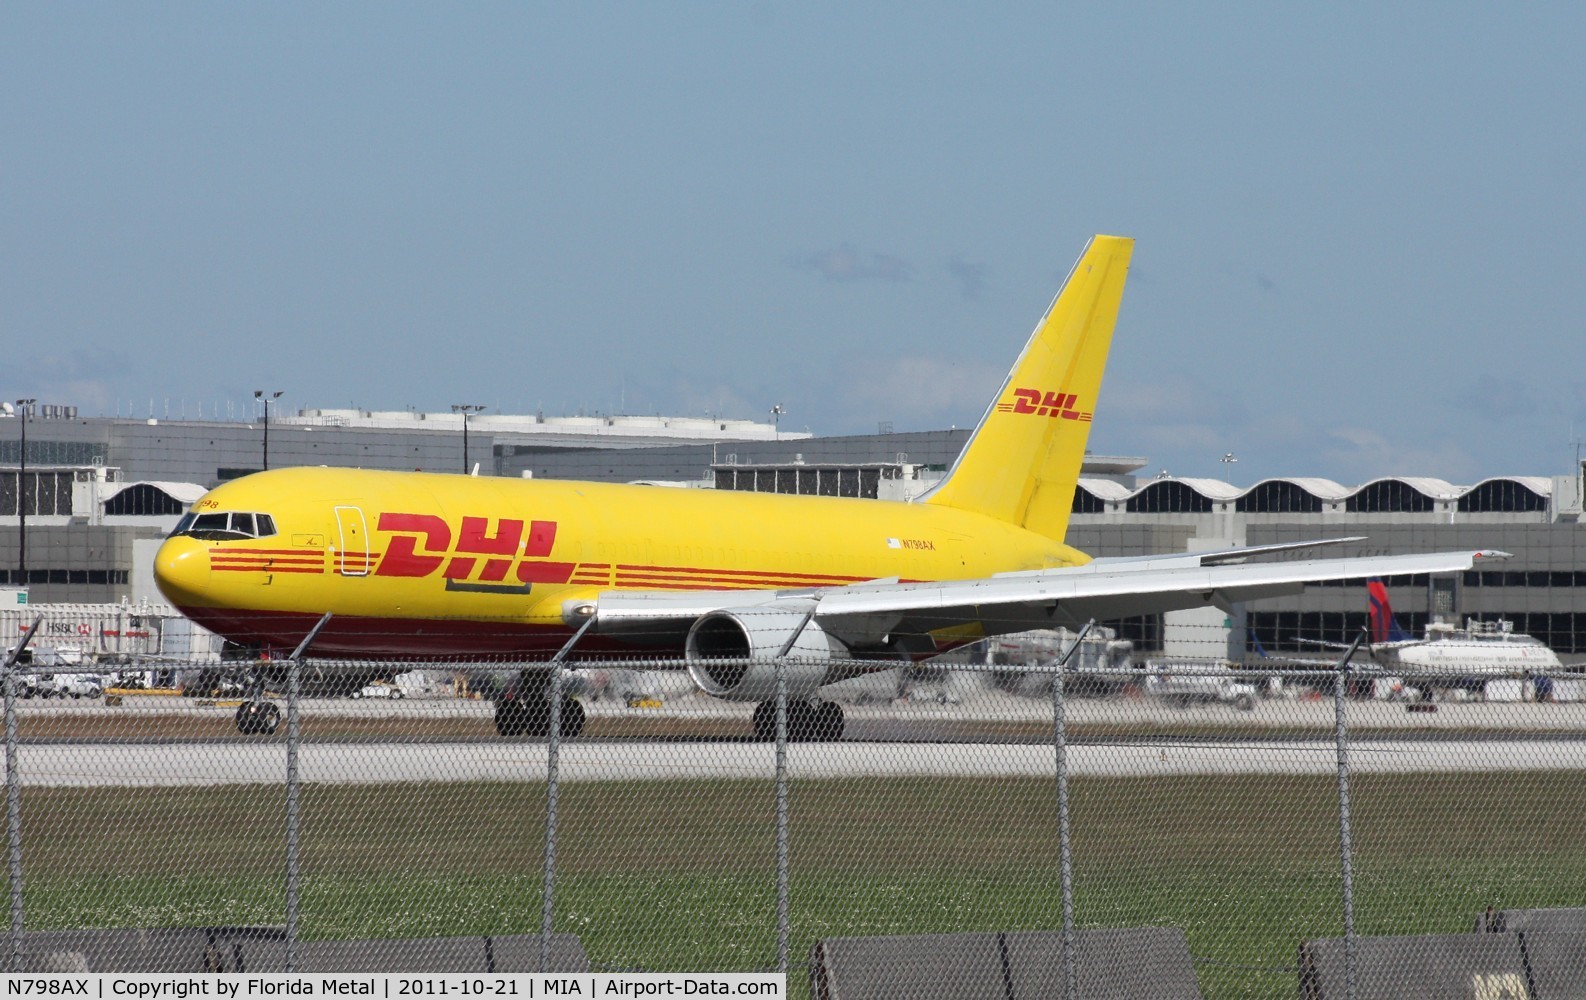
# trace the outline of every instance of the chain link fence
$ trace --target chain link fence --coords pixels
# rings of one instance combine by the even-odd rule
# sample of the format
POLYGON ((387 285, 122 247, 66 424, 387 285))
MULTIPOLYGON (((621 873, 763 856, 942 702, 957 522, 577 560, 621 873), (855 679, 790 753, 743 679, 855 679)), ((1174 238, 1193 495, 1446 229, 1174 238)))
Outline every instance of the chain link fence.
POLYGON ((1371 937, 1468 933, 1518 911, 1586 905, 1586 678, 1567 670, 1512 676, 1392 678, 1380 670, 1267 660, 1249 664, 1063 659, 1075 642, 1022 664, 973 657, 892 668, 821 689, 835 710, 772 694, 760 704, 704 696, 676 662, 360 662, 317 660, 7 665, 5 696, 10 969, 20 969, 29 933, 113 928, 270 928, 282 935, 289 969, 304 942, 575 933, 596 971, 787 971, 796 996, 810 988, 805 965, 815 942, 829 938, 1047 930, 1064 942, 1054 974, 1077 997, 1073 935, 1093 928, 1174 927, 1183 930, 1204 997, 1292 997, 1311 942, 1342 938, 1350 991, 1368 986, 1371 956, 1354 945, 1371 937))

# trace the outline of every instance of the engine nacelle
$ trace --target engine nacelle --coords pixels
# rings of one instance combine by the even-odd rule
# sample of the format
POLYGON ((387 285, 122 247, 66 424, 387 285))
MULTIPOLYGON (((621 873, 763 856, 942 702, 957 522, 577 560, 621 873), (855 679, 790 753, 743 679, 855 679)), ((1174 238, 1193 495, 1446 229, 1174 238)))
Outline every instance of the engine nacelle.
POLYGON ((825 632, 813 618, 806 625, 804 612, 754 607, 716 610, 703 615, 693 625, 685 642, 689 676, 705 694, 732 701, 763 701, 776 697, 776 659, 792 632, 804 626, 787 654, 785 677, 789 699, 807 699, 821 687, 850 675, 845 671, 834 671, 829 661, 850 659, 851 652, 843 642, 825 632))

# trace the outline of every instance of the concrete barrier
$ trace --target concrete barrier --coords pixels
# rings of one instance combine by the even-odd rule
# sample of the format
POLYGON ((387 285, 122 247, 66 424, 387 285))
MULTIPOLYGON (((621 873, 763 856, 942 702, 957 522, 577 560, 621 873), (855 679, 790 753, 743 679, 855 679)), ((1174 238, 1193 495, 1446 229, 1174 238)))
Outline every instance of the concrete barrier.
POLYGON ((236 926, 205 928, 166 928, 28 932, 23 936, 22 971, 66 971, 176 973, 276 971, 284 964, 284 930, 273 926, 236 926))
POLYGON ((1543 930, 1527 930, 1518 932, 1533 987, 1535 1000, 1550 1000, 1586 997, 1586 934, 1543 930))
POLYGON ((579 937, 573 933, 552 934, 548 968, 540 968, 542 938, 538 935, 517 935, 499 936, 488 939, 491 943, 493 967, 490 971, 511 972, 590 972, 591 964, 579 937))
POLYGON ((1477 915, 1476 928, 1477 932, 1533 931, 1533 930, 1586 935, 1586 908, 1544 908, 1540 909, 1509 909, 1499 910, 1489 909, 1477 915))
MULTIPOLYGON (((1087 1000, 1123 1000, 1149 996, 1153 1000, 1201 1000, 1192 958, 1183 931, 1175 927, 1108 928, 1076 931, 1076 977, 1079 995, 1087 1000)), ((1012 973, 1013 1000, 1034 997, 1062 997, 1063 963, 1061 933, 1044 931, 1040 932, 1008 932, 1005 936, 1012 973)))
POLYGON ((1535 995, 1539 1000, 1567 997, 1586 997, 1586 908, 1546 908, 1532 909, 1487 910, 1477 915, 1476 929, 1485 933, 1518 933, 1535 995))
MULTIPOLYGON (((949 1000, 1043 1000, 1065 996, 1061 933, 1050 931, 1022 931, 825 939, 816 943, 811 952, 812 995, 819 1000, 949 1000)), ((1075 962, 1079 993, 1087 1000, 1123 1000, 1149 996, 1155 1000, 1200 1000, 1193 964, 1182 930, 1175 928, 1084 929, 1076 933, 1075 962)))
POLYGON ((818 1000, 1005 1000, 1009 994, 1005 947, 999 934, 993 932, 836 938, 818 940, 811 950, 811 995, 818 1000))
MULTIPOLYGON (((1477 1000, 1533 1000, 1533 991, 1519 936, 1513 933, 1364 937, 1355 941, 1355 1000, 1443 1000, 1450 997, 1473 997, 1477 1000)), ((1306 942, 1300 948, 1300 995, 1307 1000, 1342 1000, 1347 996, 1344 939, 1325 939, 1306 942)))

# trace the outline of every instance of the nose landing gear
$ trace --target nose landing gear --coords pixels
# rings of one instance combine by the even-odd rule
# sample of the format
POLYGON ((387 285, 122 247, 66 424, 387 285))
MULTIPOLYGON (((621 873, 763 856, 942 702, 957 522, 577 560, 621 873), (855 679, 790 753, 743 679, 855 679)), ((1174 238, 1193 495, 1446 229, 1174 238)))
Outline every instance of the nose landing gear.
POLYGON ((263 675, 258 669, 250 670, 244 686, 244 697, 235 714, 235 723, 240 734, 247 735, 272 735, 278 730, 282 716, 279 706, 265 698, 263 675))

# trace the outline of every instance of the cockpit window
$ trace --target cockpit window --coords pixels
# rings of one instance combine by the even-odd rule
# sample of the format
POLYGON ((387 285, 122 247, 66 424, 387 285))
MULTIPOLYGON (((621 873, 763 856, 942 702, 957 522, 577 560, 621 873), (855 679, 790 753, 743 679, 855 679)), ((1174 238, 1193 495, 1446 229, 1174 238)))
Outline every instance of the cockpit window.
POLYGON ((273 518, 269 515, 246 512, 222 512, 198 514, 190 512, 182 517, 170 536, 185 535, 203 540, 234 540, 266 537, 276 533, 273 518))

